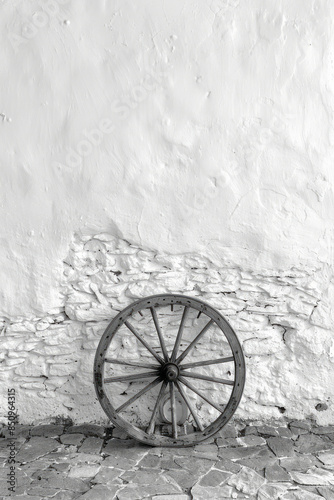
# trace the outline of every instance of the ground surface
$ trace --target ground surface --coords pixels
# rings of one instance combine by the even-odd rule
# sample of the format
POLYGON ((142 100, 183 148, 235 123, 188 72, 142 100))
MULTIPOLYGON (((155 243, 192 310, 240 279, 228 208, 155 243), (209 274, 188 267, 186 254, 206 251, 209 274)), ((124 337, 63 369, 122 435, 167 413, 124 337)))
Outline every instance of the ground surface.
POLYGON ((3 428, 0 439, 0 454, 2 466, 0 481, 0 499, 21 498, 32 500, 53 498, 59 500, 102 500, 106 499, 131 500, 146 498, 157 500, 209 500, 229 498, 308 500, 324 498, 334 500, 334 426, 320 427, 308 421, 276 425, 249 425, 238 421, 230 424, 212 441, 192 448, 169 449, 165 448, 150 448, 125 437, 120 431, 107 429, 94 425, 73 426, 69 425, 17 426, 15 433, 16 461, 14 470, 17 482, 14 494, 8 490, 10 467, 8 460, 12 439, 3 428))

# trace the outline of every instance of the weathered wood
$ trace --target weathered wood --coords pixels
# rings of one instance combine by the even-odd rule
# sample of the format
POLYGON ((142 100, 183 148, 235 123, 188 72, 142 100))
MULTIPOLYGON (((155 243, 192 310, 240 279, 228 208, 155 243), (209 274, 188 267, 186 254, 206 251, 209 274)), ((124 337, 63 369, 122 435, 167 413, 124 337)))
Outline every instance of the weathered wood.
POLYGON ((123 365, 135 367, 149 368, 153 369, 154 368, 160 368, 161 365, 158 365, 142 363, 134 361, 130 361, 122 360, 114 358, 105 358, 104 362, 109 363, 123 365))
POLYGON ((183 370, 196 367, 206 366, 214 364, 218 364, 232 362, 233 362, 235 357, 231 356, 230 357, 220 358, 213 360, 201 361, 190 363, 180 365, 180 368, 183 370))
POLYGON ((193 407, 184 390, 183 389, 182 385, 177 381, 176 383, 176 387, 177 387, 189 410, 192 415, 197 426, 200 431, 203 431, 204 429, 203 425, 202 425, 197 416, 196 411, 193 407))
POLYGON ((111 377, 104 379, 104 383, 122 382, 135 381, 140 381, 140 380, 152 377, 157 376, 158 372, 159 371, 152 371, 148 372, 135 374, 111 377))
POLYGON ((184 309, 181 321, 176 339, 171 357, 171 361, 174 362, 176 359, 177 354, 181 341, 184 327, 187 316, 189 311, 189 307, 186 306, 184 309))
POLYGON ((245 379, 245 363, 241 346, 232 328, 223 316, 209 305, 195 298, 171 294, 161 294, 139 300, 121 311, 111 322, 102 336, 96 352, 94 364, 94 378, 95 390, 102 407, 112 422, 138 440, 150 445, 178 447, 192 446, 213 436, 230 420, 236 410, 242 395, 245 379), (108 348, 114 353, 113 339, 124 324, 152 355, 152 364, 130 359, 120 359, 108 356, 108 348), (219 328, 223 346, 229 343, 231 351, 231 356, 192 362, 182 364, 183 360, 196 345, 200 356, 199 341, 213 323, 219 328), (126 413, 121 412, 160 383, 162 383, 149 421, 140 428, 126 420, 126 413), (168 352, 159 323, 159 307, 170 306, 172 312, 177 313, 173 305, 184 306, 182 318, 171 349, 172 354, 168 361, 168 352), (182 338, 185 322, 190 309, 194 309, 198 318, 201 314, 210 320, 185 350, 177 357, 182 338), (145 339, 145 329, 138 331, 130 322, 135 314, 147 317, 143 312, 149 308, 158 335, 163 357, 156 352, 145 339), (220 405, 189 382, 189 378, 231 386, 231 394, 225 405, 220 405), (113 404, 114 399, 113 392, 118 386, 112 382, 134 384, 151 377, 155 379, 117 408, 113 404), (234 382, 193 372, 187 370, 193 368, 230 362, 234 364, 234 382), (176 390, 180 394, 198 429, 186 434, 181 433, 177 425, 176 390), (184 386, 219 411, 220 415, 216 420, 201 421, 197 409, 185 391, 184 386), (159 415, 168 384, 172 418, 169 435, 161 435, 160 429, 159 415), (147 368, 149 372, 127 374, 108 377, 104 375, 106 365, 111 366, 147 368))
POLYGON ((181 376, 186 377, 198 379, 209 381, 222 384, 227 385, 233 386, 235 382, 227 379, 224 379, 213 377, 191 372, 183 372, 181 369, 181 376))
POLYGON ((157 416, 159 409, 159 405, 162 398, 165 392, 167 386, 167 382, 165 381, 164 380, 154 407, 150 421, 148 426, 146 430, 147 434, 152 434, 154 431, 155 424, 157 416))
POLYGON ((176 410, 175 391, 174 387, 175 387, 173 382, 169 382, 170 390, 171 409, 172 419, 172 430, 173 438, 177 438, 178 433, 177 430, 177 425, 176 410))
POLYGON ((152 307, 151 309, 150 307, 152 317, 154 322, 155 326, 159 339, 164 358, 167 363, 169 361, 169 357, 168 354, 164 340, 160 327, 157 316, 156 311, 154 307, 152 307))

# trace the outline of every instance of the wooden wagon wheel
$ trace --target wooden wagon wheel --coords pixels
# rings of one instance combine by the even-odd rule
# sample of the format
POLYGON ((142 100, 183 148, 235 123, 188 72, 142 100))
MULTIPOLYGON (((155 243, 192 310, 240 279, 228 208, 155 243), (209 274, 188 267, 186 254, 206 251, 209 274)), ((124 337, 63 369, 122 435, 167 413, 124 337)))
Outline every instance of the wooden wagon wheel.
POLYGON ((112 423, 119 427, 138 440, 150 445, 180 447, 191 446, 216 434, 232 417, 241 399, 245 380, 245 363, 241 346, 234 331, 224 317, 209 305, 197 299, 181 295, 164 294, 147 297, 128 306, 111 321, 101 339, 97 349, 94 365, 94 382, 97 395, 102 407, 112 423))

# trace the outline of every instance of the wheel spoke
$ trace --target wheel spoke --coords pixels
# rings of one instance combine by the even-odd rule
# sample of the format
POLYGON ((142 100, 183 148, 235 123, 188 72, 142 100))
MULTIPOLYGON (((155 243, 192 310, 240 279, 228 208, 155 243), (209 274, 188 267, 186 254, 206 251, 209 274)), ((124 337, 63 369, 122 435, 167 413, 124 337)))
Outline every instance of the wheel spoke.
POLYGON ((175 393, 175 389, 173 381, 169 383, 170 387, 170 394, 171 406, 172 424, 172 428, 173 438, 177 438, 177 429, 176 410, 175 393))
POLYGON ((215 364, 225 363, 234 361, 234 357, 232 356, 230 357, 222 358, 214 359, 216 360, 201 361, 185 364, 180 366, 181 370, 197 367, 210 365, 215 364))
POLYGON ((224 379, 213 377, 202 375, 197 373, 187 372, 183 373, 181 370, 181 375, 184 377, 188 377, 198 379, 205 380, 222 384, 227 385, 233 386, 235 382, 227 379, 224 379))
POLYGON ((202 425, 197 416, 195 410, 192 405, 185 392, 183 389, 182 385, 177 382, 179 381, 176 381, 176 386, 178 390, 185 402, 192 415, 197 426, 200 431, 203 431, 204 429, 203 425, 202 425))
POLYGON ((127 321, 124 322, 124 323, 127 327, 138 339, 154 357, 158 360, 160 364, 164 364, 164 360, 154 351, 140 335, 132 325, 127 321))
POLYGON ((133 381, 137 381, 148 378, 158 375, 158 371, 151 371, 149 372, 141 373, 129 375, 125 375, 112 377, 104 379, 104 383, 120 382, 133 381))
POLYGON ((190 383, 181 376, 180 378, 179 376, 179 381, 185 385, 199 396, 205 401, 213 407, 217 409, 219 412, 223 413, 224 410, 211 400, 211 399, 204 395, 200 392, 190 383))
POLYGON ((159 408, 159 405, 162 398, 165 392, 167 386, 167 382, 165 380, 162 385, 156 402, 154 407, 150 421, 146 431, 148 434, 152 434, 154 432, 155 424, 156 419, 159 408))
POLYGON ((135 401, 141 396, 150 390, 161 382, 161 378, 159 377, 146 386, 140 391, 119 407, 115 410, 117 414, 118 413, 127 407, 135 401))
POLYGON ((141 363, 135 361, 131 361, 121 360, 114 358, 105 358, 104 362, 115 364, 130 366, 135 367, 148 368, 152 369, 157 368, 161 365, 157 365, 141 363))
POLYGON ((169 360, 169 358, 165 343, 163 337, 158 320, 157 314, 155 308, 153 307, 150 308, 151 312, 151 313, 155 326, 159 339, 163 354, 166 362, 170 361, 169 360))
POLYGON ((179 347, 181 342, 184 326, 184 325, 189 309, 187 306, 185 306, 182 317, 178 332, 173 350, 171 358, 171 361, 174 362, 176 358, 179 347))
POLYGON ((177 358, 176 363, 180 363, 188 354, 194 347, 206 332, 211 326, 212 325, 214 321, 211 319, 207 324, 196 337, 181 355, 177 358))

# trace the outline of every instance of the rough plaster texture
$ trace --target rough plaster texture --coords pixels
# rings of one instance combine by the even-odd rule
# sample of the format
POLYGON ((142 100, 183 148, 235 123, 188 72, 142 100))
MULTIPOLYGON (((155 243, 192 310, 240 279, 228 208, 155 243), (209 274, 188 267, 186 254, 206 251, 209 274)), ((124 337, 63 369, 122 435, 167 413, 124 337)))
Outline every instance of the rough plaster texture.
POLYGON ((0 373, 6 385, 18 387, 22 422, 68 414, 78 421, 103 419, 92 389, 91 362, 99 336, 114 313, 137 297, 167 291, 200 296, 229 317, 241 340, 247 357, 248 379, 240 415, 257 417, 314 415, 321 421, 333 420, 333 318, 330 308, 333 301, 333 132, 332 121, 334 76, 332 27, 333 7, 330 1, 303 0, 274 2, 226 0, 145 1, 14 1, 1 2, 0 45, 3 79, 0 84, 1 142, 1 314, 3 318, 0 373), (108 242, 92 236, 106 232, 108 242), (316 404, 328 405, 328 409, 319 413, 316 404), (109 269, 123 271, 117 277, 109 269))

